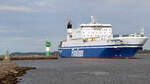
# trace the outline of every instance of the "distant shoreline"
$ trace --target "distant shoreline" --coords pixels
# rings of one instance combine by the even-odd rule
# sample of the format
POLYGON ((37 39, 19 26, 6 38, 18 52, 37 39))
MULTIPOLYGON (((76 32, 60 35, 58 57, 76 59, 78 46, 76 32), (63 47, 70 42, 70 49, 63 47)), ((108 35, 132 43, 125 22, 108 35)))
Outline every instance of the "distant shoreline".
POLYGON ((140 51, 139 51, 135 54, 146 54, 150 53, 150 50, 142 50, 140 51))
MULTIPOLYGON (((35 55, 42 56, 43 55, 44 57, 45 53, 43 52, 25 52, 27 53, 19 52, 15 52, 9 55, 13 56, 17 56, 15 55, 19 56, 17 55, 24 56, 24 55, 29 56, 35 55)), ((135 53, 137 54, 141 54, 150 53, 150 50, 141 50, 137 52, 135 53)), ((51 55, 57 55, 58 57, 58 51, 54 51, 56 52, 52 52, 51 55)))

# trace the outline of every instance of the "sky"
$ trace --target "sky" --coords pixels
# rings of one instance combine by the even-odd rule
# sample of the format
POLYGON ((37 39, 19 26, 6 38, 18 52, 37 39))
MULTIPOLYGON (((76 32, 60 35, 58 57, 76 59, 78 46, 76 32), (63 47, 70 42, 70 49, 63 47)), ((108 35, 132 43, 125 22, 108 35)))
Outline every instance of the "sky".
MULTIPOLYGON (((46 40, 51 41, 52 45, 50 50, 52 51, 56 51, 58 49, 58 45, 60 41, 66 38, 66 24, 68 20, 68 18, 72 18, 73 27, 75 28, 79 26, 79 24, 84 23, 89 23, 90 19, 90 16, 93 16, 97 18, 97 19, 100 23, 111 24, 113 25, 112 30, 113 28, 113 33, 121 34, 136 33, 140 32, 140 29, 143 28, 145 29, 145 36, 150 37, 150 0, 0 0, 0 54, 4 54, 7 49, 11 52, 44 52, 45 50, 45 42, 46 40)), ((150 41, 147 41, 147 42, 144 47, 144 49, 150 49, 150 41)))

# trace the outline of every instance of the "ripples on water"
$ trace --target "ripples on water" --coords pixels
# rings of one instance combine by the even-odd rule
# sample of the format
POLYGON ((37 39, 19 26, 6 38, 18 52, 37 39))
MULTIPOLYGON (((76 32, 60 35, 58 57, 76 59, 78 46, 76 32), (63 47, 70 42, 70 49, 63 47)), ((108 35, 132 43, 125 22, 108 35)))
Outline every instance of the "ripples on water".
POLYGON ((150 74, 149 76, 150 70, 150 55, 139 55, 135 56, 142 59, 65 59, 61 58, 57 60, 34 60, 18 61, 14 61, 21 66, 30 66, 37 67, 37 69, 35 70, 29 71, 22 77, 19 78, 23 79, 17 84, 136 84, 149 84, 150 80, 150 74))

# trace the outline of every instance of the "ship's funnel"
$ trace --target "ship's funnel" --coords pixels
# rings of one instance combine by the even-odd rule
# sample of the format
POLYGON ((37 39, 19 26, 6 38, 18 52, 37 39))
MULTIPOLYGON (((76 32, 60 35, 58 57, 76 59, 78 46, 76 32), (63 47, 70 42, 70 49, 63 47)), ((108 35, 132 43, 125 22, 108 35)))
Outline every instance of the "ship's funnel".
POLYGON ((67 25, 67 29, 72 29, 72 21, 70 20, 67 25))
POLYGON ((67 25, 67 39, 73 38, 72 37, 72 23, 71 19, 70 19, 67 25))

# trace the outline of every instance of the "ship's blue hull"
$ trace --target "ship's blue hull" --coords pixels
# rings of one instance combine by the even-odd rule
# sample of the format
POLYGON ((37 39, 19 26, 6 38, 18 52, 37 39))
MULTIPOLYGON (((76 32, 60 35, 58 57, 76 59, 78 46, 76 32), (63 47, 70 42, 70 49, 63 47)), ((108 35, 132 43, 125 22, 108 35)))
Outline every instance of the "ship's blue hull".
POLYGON ((101 48, 96 47, 98 48, 94 47, 86 48, 87 47, 83 48, 85 47, 81 48, 73 47, 71 48, 60 48, 59 51, 59 56, 66 58, 129 58, 134 56, 137 51, 142 49, 142 47, 120 47, 116 48, 118 47, 112 48, 105 48, 105 47, 103 48, 99 47, 101 48))

